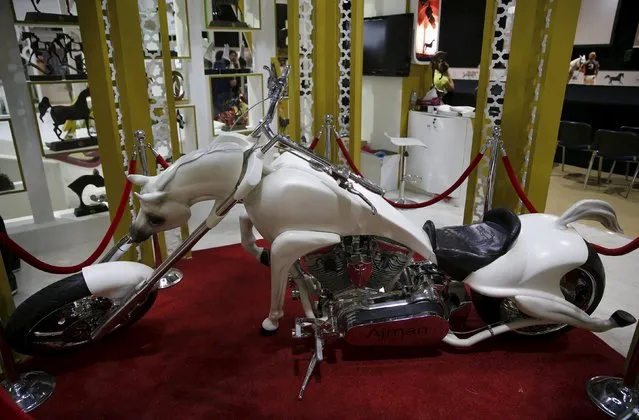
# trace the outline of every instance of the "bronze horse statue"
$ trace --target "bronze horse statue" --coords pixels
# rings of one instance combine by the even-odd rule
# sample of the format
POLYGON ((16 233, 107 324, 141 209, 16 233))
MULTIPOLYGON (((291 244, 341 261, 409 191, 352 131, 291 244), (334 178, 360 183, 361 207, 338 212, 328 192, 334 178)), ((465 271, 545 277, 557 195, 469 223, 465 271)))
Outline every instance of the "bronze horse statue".
POLYGON ((78 96, 75 102, 69 106, 52 106, 48 97, 43 97, 38 106, 41 122, 45 114, 48 109, 51 108, 50 114, 54 124, 54 132, 60 140, 65 140, 61 137, 62 131, 59 126, 67 121, 80 120, 84 120, 90 137, 92 137, 89 130, 90 109, 87 102, 87 99, 90 95, 89 88, 85 88, 78 96))

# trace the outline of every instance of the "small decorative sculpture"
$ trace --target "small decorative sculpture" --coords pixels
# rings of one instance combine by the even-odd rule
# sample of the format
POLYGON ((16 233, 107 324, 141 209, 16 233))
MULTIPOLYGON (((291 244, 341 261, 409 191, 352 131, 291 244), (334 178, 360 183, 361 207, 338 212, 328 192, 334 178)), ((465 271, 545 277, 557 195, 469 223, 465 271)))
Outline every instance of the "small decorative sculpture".
POLYGON ((87 78, 83 55, 82 44, 66 33, 58 33, 56 37, 52 42, 53 45, 57 45, 63 52, 63 59, 60 59, 62 65, 74 71, 76 75, 66 75, 67 78, 87 78), (68 63, 70 62, 74 62, 75 66, 68 63), (75 55, 73 53, 81 53, 75 55))
POLYGON ((227 111, 220 113, 217 117, 218 120, 226 125, 221 129, 224 131, 230 131, 234 129, 246 129, 249 122, 248 113, 248 106, 243 95, 239 95, 239 96, 229 101, 230 105, 229 109, 227 111))
POLYGON ((92 214, 108 211, 108 206, 103 203, 104 199, 102 192, 96 193, 97 189, 104 187, 104 178, 99 173, 96 168, 91 175, 83 175, 79 177, 67 187, 77 194, 80 202, 80 206, 73 210, 76 217, 80 217, 92 214), (86 195, 85 190, 92 185, 94 193, 89 195, 89 199, 98 204, 91 204, 85 203, 84 198, 86 195))
POLYGON ((176 101, 184 99, 185 94, 184 83, 184 79, 183 75, 179 72, 175 70, 172 71, 173 94, 176 101))
POLYGON ((54 48, 51 48, 51 44, 41 41, 39 37, 32 32, 25 32, 27 31, 21 33, 21 40, 24 44, 21 54, 28 66, 30 66, 44 75, 30 76, 31 79, 46 79, 57 78, 52 60, 55 58, 59 58, 54 48), (38 65, 34 62, 40 62, 44 67, 38 65))
POLYGON ((87 103, 87 99, 90 95, 89 88, 85 88, 79 95, 75 102, 69 106, 52 106, 48 97, 43 97, 38 106, 40 114, 40 120, 42 121, 45 114, 48 109, 51 108, 50 114, 54 124, 54 132, 60 140, 65 140, 61 137, 62 131, 58 126, 70 120, 84 120, 89 137, 93 137, 89 130, 89 120, 91 111, 87 103))

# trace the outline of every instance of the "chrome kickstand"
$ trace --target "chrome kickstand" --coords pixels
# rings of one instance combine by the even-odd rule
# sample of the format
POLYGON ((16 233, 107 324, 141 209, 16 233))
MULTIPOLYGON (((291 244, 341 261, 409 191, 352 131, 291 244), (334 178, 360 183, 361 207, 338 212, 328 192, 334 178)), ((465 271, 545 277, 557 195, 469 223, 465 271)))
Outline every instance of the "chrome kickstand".
POLYGON ((315 344, 315 350, 309 363, 302 385, 298 394, 298 400, 303 400, 303 395, 307 387, 314 370, 317 364, 323 360, 323 349, 324 345, 320 327, 317 323, 310 324, 314 332, 315 344))
POLYGON ((302 400, 303 399, 303 395, 306 389, 312 375, 313 371, 314 371, 318 361, 318 359, 317 355, 314 351, 306 372, 306 374, 298 394, 298 400, 302 400))

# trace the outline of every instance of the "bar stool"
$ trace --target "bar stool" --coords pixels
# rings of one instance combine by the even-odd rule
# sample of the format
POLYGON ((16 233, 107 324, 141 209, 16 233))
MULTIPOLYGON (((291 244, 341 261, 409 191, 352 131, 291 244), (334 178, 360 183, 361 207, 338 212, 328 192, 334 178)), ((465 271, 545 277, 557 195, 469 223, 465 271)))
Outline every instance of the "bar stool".
POLYGON ((395 145, 399 147, 400 160, 399 165, 399 179, 400 183, 399 192, 399 196, 396 202, 400 204, 412 204, 417 203, 413 200, 404 198, 406 181, 422 180, 419 176, 406 173, 406 160, 409 155, 406 148, 409 146, 417 146, 426 148, 422 141, 416 138, 406 137, 392 137, 386 132, 383 134, 395 145))
POLYGON ((590 379, 587 383, 586 387, 587 393, 591 400, 604 412, 610 416, 620 419, 638 418, 632 416, 639 411, 639 323, 635 331, 626 360, 625 372, 623 378, 607 376, 597 376, 590 379))
POLYGON ((11 349, 4 338, 4 328, 0 320, 0 360, 4 374, 4 380, 0 384, 24 412, 28 412, 38 407, 51 396, 55 387, 55 379, 50 375, 43 372, 34 371, 19 375, 11 349))

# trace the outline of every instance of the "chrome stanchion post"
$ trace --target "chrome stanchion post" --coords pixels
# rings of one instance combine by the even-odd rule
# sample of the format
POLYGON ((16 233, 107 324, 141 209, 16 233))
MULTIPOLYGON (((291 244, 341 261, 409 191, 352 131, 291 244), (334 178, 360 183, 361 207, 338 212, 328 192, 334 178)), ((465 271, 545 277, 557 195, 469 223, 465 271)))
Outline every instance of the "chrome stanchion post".
POLYGON ((587 393, 590 398, 600 409, 611 417, 627 419, 636 418, 632 415, 639 413, 639 323, 635 330, 626 361, 624 376, 623 378, 608 376, 597 376, 592 378, 587 382, 586 387, 587 393))
POLYGON ((325 158, 328 160, 332 160, 331 150, 332 144, 333 120, 332 115, 326 113, 325 118, 325 123, 323 128, 325 137, 325 143, 324 148, 325 158))
POLYGON ((0 320, 0 359, 1 365, 5 378, 0 384, 10 395, 12 398, 23 411, 28 412, 39 406, 51 396, 55 387, 55 378, 44 372, 34 371, 19 375, 13 356, 12 351, 4 338, 4 328, 0 320))
POLYGON ((486 194, 484 204, 484 215, 490 210, 492 209, 492 204, 494 193, 494 188, 497 166, 497 161, 502 150, 501 131, 501 126, 495 125, 492 130, 492 138, 488 140, 490 153, 489 166, 487 181, 486 194))
MULTIPOLYGON (((134 136, 137 142, 137 148, 143 175, 148 176, 149 174, 149 169, 148 158, 146 152, 146 136, 143 130, 139 130, 134 133, 134 136)), ((175 285, 181 281, 183 277, 183 273, 179 270, 175 268, 170 268, 162 277, 158 282, 158 286, 161 290, 175 285)), ((161 254, 159 239, 156 233, 151 238, 153 247, 153 251, 157 261, 160 261, 161 254)))

